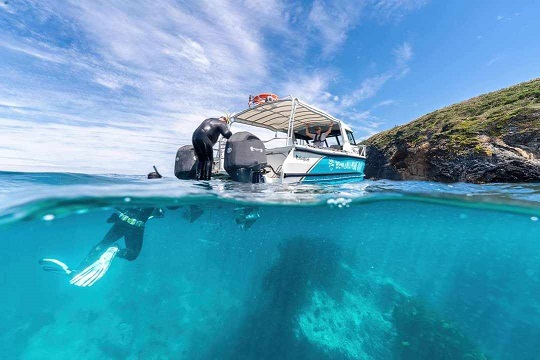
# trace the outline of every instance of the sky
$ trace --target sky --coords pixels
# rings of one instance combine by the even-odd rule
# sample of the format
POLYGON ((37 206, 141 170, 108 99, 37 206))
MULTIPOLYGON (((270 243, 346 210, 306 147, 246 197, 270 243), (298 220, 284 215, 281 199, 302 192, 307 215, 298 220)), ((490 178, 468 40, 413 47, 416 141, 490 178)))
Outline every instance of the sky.
POLYGON ((166 175, 172 175, 176 150, 190 141, 193 130, 206 118, 244 110, 250 94, 273 92, 282 97, 293 95, 349 123, 360 140, 445 106, 540 76, 540 20, 540 1, 507 0, 378 0, 302 1, 258 0, 242 1, 208 0, 193 1, 165 0, 142 1, 134 0, 0 0, 0 171, 44 171, 110 174, 146 174, 154 164, 166 175))

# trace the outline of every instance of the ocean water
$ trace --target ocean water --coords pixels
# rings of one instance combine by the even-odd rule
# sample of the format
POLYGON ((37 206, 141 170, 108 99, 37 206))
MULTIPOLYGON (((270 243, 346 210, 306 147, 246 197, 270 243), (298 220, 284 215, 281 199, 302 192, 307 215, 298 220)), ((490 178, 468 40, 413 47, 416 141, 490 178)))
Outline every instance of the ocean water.
POLYGON ((357 184, 289 186, 238 184, 217 180, 199 183, 167 179, 147 180, 142 177, 7 173, 0 173, 0 257, 1 269, 0 353, 4 359, 511 359, 540 359, 540 184, 492 185, 444 184, 416 182, 365 181, 357 184), (68 277, 43 271, 37 261, 45 256, 59 259, 76 266, 112 226, 107 220, 117 207, 162 208, 165 216, 147 221, 142 252, 134 262, 116 258, 103 278, 86 289, 70 285, 68 277))

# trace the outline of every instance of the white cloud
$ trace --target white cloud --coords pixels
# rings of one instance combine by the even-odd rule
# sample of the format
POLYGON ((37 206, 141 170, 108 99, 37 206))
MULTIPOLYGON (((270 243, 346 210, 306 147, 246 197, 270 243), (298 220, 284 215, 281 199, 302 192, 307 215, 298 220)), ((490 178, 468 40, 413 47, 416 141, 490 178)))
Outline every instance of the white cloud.
POLYGON ((97 75, 94 79, 95 82, 103 86, 113 90, 117 90, 122 88, 125 84, 117 77, 111 74, 103 74, 101 75, 97 75))
POLYGON ((177 147, 177 141, 182 140, 182 133, 171 129, 138 128, 135 124, 127 129, 123 127, 105 126, 88 126, 83 129, 76 125, 71 125, 51 123, 30 123, 23 121, 0 118, 3 125, 10 128, 9 133, 1 132, 0 138, 3 148, 0 158, 0 162, 11 164, 11 170, 32 171, 43 170, 43 167, 52 168, 56 171, 97 173, 103 171, 105 162, 109 173, 122 172, 131 169, 128 173, 143 173, 150 169, 155 163, 166 175, 172 175, 171 167, 177 147), (24 147, 24 153, 19 152, 22 143, 24 147), (13 162, 12 159, 19 159, 24 161, 13 162), (163 154, 171 155, 163 158, 163 154))
POLYGON ((374 16, 384 19, 395 19, 399 20, 407 13, 415 10, 423 6, 428 3, 428 0, 374 0, 373 3, 374 16))
POLYGON ((381 74, 367 78, 361 82, 360 86, 349 95, 342 98, 342 106, 348 107, 357 103, 375 96, 377 93, 389 80, 401 78, 407 74, 409 70, 408 63, 413 57, 413 53, 412 46, 407 42, 406 42, 396 47, 393 52, 395 56, 395 65, 387 71, 381 74))
POLYGON ((387 106, 394 105, 397 103, 395 100, 390 99, 379 102, 372 107, 374 108, 383 107, 387 106))
POLYGON ((495 57, 489 60, 486 64, 486 66, 490 66, 497 62, 501 59, 501 56, 496 56, 498 57, 495 57))
POLYGON ((312 5, 308 20, 308 25, 317 29, 320 35, 322 43, 324 44, 323 51, 325 55, 331 54, 340 46, 344 43, 347 37, 347 33, 355 26, 363 7, 364 1, 350 1, 346 0, 338 2, 329 2, 322 0, 315 0, 312 5))
POLYGON ((304 73, 300 75, 294 74, 292 75, 296 75, 283 85, 283 93, 289 95, 297 96, 310 103, 319 104, 331 101, 332 94, 327 91, 330 84, 334 82, 338 74, 334 71, 329 70, 325 71, 319 71, 308 74, 304 73))
POLYGON ((413 52, 410 43, 406 42, 403 43, 396 48, 394 50, 394 54, 396 57, 396 61, 398 64, 402 64, 407 62, 411 60, 413 56, 413 52))
POLYGON ((162 50, 163 53, 172 57, 178 56, 188 60, 203 70, 208 68, 211 64, 210 60, 205 56, 205 52, 203 47, 197 42, 189 38, 185 37, 181 37, 182 43, 179 50, 175 50, 174 48, 166 48, 162 50))
POLYGON ((370 98, 374 96, 382 87, 386 82, 392 78, 392 74, 388 72, 376 76, 365 79, 356 90, 355 90, 349 95, 343 97, 342 104, 343 106, 348 107, 353 105, 357 103, 370 98))
MULTIPOLYGON (((352 30, 361 20, 362 10, 368 6, 379 9, 383 18, 400 9, 405 12, 411 5, 398 6, 389 2, 352 1, 328 3, 316 0, 310 8, 277 0, 232 2, 224 0, 189 2, 162 0, 151 2, 119 0, 105 1, 26 0, 0 7, 21 16, 8 18, 15 23, 0 35, 0 50, 9 55, 10 62, 0 62, 0 115, 3 129, 0 139, 10 149, 0 155, 0 169, 24 169, 23 164, 30 164, 33 170, 59 169, 67 171, 140 173, 154 162, 170 168, 177 147, 190 141, 191 131, 203 118, 241 109, 247 102, 246 96, 258 90, 274 89, 279 94, 293 94, 331 113, 346 114, 350 110, 353 118, 364 122, 362 113, 346 108, 374 95, 391 78, 396 76, 393 70, 368 78, 348 97, 330 89, 342 75, 329 65, 318 69, 304 69, 313 60, 304 58, 306 47, 320 49, 324 55, 332 55, 342 47, 352 30), (94 161, 97 156, 108 161, 94 161)), ((405 64, 413 57, 410 45, 405 43, 396 49, 395 56, 405 64)))

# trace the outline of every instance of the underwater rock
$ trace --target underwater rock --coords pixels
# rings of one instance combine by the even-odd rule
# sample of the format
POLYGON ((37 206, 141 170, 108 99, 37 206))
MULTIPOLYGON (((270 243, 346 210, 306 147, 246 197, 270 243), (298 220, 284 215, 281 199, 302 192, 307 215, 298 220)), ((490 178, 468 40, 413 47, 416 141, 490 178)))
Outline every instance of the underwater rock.
POLYGON ((446 316, 463 327, 464 332, 471 338, 481 339, 485 353, 494 357, 525 360, 538 359, 538 339, 540 339, 540 279, 535 278, 533 269, 538 267, 538 259, 529 256, 531 250, 524 246, 516 246, 509 242, 495 247, 490 244, 478 248, 475 258, 468 259, 453 272, 448 285, 440 296, 440 301, 446 316), (502 252, 506 256, 499 256, 502 252))
POLYGON ((120 318, 111 312, 102 311, 99 317, 93 321, 80 321, 77 314, 81 314, 81 310, 70 309, 66 313, 58 314, 56 322, 44 327, 29 340, 28 345, 21 357, 23 359, 69 359, 80 358, 84 359, 101 358, 119 359, 127 354, 127 349, 118 347, 113 353, 109 353, 105 352, 101 345, 103 341, 107 341, 113 334, 114 329, 121 324, 120 318))
POLYGON ((396 359, 403 360, 431 360, 435 359, 446 360, 487 360, 488 358, 478 350, 476 346, 457 329, 454 326, 443 319, 436 313, 428 309, 425 304, 415 298, 409 298, 400 305, 396 307, 393 313, 393 321, 397 334, 394 348, 396 359))
POLYGON ((354 284, 355 294, 371 301, 378 310, 391 317, 394 308, 402 303, 410 297, 410 294, 398 284, 390 278, 372 272, 360 275, 353 269, 344 264, 341 265, 349 272, 354 280, 354 284))
POLYGON ((182 213, 182 218, 190 222, 191 223, 195 222, 204 212, 203 208, 201 206, 197 205, 190 205, 188 210, 182 213))
MULTIPOLYGON (((23 353, 12 359, 67 359, 111 359, 115 360, 132 359, 156 360, 167 359, 208 359, 207 352, 210 344, 222 331, 231 318, 238 315, 239 299, 226 290, 229 286, 222 283, 201 281, 200 275, 193 280, 182 276, 182 264, 173 263, 155 267, 155 261, 146 262, 142 259, 137 262, 137 268, 126 262, 118 262, 108 275, 107 280, 91 288, 73 290, 73 299, 54 314, 56 321, 43 327, 30 338, 23 353), (131 271, 122 272, 124 267, 131 271)), ((206 268, 207 273, 214 270, 206 268)))
POLYGON ((283 242, 279 248, 279 256, 263 277, 259 293, 254 294, 244 306, 253 310, 234 331, 227 334, 220 344, 216 345, 212 358, 239 359, 331 359, 336 360, 355 359, 392 360, 392 346, 395 334, 391 320, 391 311, 396 304, 408 295, 400 293, 399 287, 380 277, 365 275, 360 276, 344 262, 351 259, 350 252, 337 242, 316 239, 296 238, 283 242), (221 352, 223 348, 231 349, 226 355, 221 352))
POLYGON ((98 346, 105 355, 106 353, 109 357, 122 359, 127 357, 131 351, 130 346, 133 340, 133 325, 125 323, 121 323, 113 328, 106 328, 103 338, 98 342, 98 346))
POLYGON ((240 212, 235 219, 236 224, 243 230, 248 230, 260 217, 259 208, 255 206, 246 206, 235 210, 240 212))
POLYGON ((251 310, 244 315, 238 327, 226 334, 214 348, 211 358, 230 359, 240 360, 245 359, 337 359, 346 358, 337 351, 334 356, 325 352, 323 348, 312 345, 305 336, 298 336, 298 317, 311 300, 314 290, 321 290, 328 294, 342 294, 342 289, 338 282, 346 280, 340 276, 346 274, 339 265, 345 251, 335 243, 317 239, 293 238, 285 241, 279 245, 279 256, 261 279, 260 289, 248 299, 244 307, 251 310))
POLYGON ((0 339, 0 352, 3 358, 10 359, 21 358, 20 349, 24 348, 31 337, 38 332, 44 327, 54 323, 55 321, 53 314, 45 311, 35 314, 31 314, 28 320, 23 322, 18 326, 12 328, 8 326, 4 328, 0 329, 0 331, 3 335, 0 339))
POLYGON ((392 359, 391 347, 394 337, 392 323, 386 320, 381 312, 377 309, 364 298, 348 293, 344 295, 342 302, 338 303, 322 291, 314 291, 310 305, 298 316, 298 325, 300 334, 306 337, 311 343, 322 348, 327 352, 338 352, 350 358, 357 359, 392 359))

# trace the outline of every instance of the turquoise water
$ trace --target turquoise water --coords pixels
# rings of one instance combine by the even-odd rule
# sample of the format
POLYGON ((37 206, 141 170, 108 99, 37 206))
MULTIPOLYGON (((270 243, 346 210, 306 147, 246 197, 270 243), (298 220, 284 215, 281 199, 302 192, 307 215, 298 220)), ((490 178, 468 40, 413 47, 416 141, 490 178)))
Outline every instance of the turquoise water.
POLYGON ((199 184, 171 179, 148 180, 138 177, 8 173, 0 173, 0 245, 2 304, 0 315, 0 352, 5 359, 485 359, 538 359, 540 337, 540 184, 483 186, 413 182, 366 182, 333 186, 279 186, 234 184, 217 180, 199 184), (108 273, 90 288, 70 286, 69 278, 42 271, 37 261, 46 256, 77 265, 112 226, 106 221, 116 207, 163 207, 165 217, 149 220, 145 230, 143 251, 135 262, 115 258, 108 273), (245 224, 245 214, 255 214, 253 223, 245 224))

